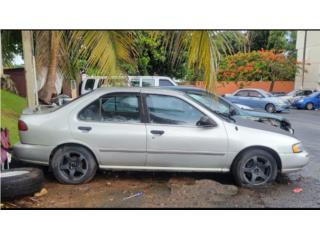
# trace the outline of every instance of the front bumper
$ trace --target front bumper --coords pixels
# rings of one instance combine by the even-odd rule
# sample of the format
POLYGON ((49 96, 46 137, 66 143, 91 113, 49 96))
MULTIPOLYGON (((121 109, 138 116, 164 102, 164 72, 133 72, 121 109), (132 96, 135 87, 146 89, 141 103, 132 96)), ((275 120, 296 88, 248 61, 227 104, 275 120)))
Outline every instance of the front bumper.
POLYGON ((307 152, 305 151, 304 151, 300 153, 281 154, 280 155, 282 166, 282 171, 280 172, 284 173, 296 171, 300 170, 306 165, 309 163, 309 156, 307 152))
POLYGON ((305 104, 302 102, 303 103, 296 102, 292 105, 295 107, 299 109, 304 109, 305 108, 305 104))
POLYGON ((50 146, 35 145, 27 144, 23 144, 19 142, 13 146, 13 149, 12 158, 19 161, 27 162, 44 165, 49 165, 50 154, 54 148, 50 146))
POLYGON ((290 105, 275 105, 277 113, 278 112, 285 112, 289 111, 290 107, 290 105))

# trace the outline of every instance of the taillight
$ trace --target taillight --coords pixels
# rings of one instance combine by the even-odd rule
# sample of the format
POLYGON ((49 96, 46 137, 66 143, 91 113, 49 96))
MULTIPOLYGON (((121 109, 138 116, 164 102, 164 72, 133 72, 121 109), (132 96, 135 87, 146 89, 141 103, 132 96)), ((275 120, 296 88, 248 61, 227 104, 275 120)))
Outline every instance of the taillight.
POLYGON ((20 120, 18 122, 18 127, 19 131, 27 131, 28 130, 28 126, 27 125, 24 121, 20 120))

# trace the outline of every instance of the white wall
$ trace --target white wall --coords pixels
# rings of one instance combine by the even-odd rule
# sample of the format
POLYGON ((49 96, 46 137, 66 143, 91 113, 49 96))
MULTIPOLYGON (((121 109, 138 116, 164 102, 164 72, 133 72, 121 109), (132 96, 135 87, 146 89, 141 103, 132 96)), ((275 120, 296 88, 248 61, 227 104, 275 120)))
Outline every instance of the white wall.
MULTIPOLYGON (((308 89, 316 89, 320 90, 320 31, 307 31, 306 58, 306 64, 305 68, 307 72, 305 72, 305 78, 303 88, 308 89)), ((296 45, 297 51, 297 60, 302 63, 303 57, 303 53, 304 41, 305 31, 298 31, 297 36, 297 41, 296 45)), ((295 84, 295 89, 299 89, 302 88, 302 70, 296 75, 295 84)))

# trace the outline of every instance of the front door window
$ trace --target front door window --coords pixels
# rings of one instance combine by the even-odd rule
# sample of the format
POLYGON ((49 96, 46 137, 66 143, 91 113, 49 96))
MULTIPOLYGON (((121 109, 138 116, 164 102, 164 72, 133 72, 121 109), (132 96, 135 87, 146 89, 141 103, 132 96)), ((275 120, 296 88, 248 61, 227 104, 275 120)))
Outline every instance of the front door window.
POLYGON ((175 97, 162 95, 148 95, 146 98, 150 121, 151 123, 160 124, 188 125, 196 126, 196 124, 202 116, 204 116, 201 112, 191 105, 181 99, 175 97))

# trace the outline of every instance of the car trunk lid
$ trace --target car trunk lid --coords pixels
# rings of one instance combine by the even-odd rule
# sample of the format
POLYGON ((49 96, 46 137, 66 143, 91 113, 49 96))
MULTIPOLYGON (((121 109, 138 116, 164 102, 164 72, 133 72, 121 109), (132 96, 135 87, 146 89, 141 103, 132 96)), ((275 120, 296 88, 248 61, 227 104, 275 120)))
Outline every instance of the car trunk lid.
POLYGON ((51 105, 38 105, 38 106, 26 108, 23 110, 22 115, 27 115, 40 114, 44 114, 52 112, 58 109, 61 106, 51 105))

